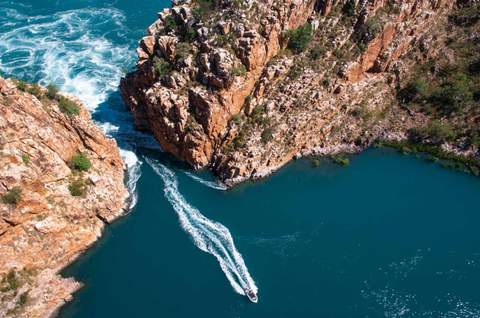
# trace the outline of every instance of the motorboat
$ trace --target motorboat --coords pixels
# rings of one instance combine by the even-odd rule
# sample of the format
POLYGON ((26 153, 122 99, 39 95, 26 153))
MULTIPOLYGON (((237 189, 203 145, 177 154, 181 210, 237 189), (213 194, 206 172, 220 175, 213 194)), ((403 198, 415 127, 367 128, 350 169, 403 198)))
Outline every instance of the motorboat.
POLYGON ((258 302, 258 297, 257 295, 253 290, 249 289, 245 289, 245 293, 248 298, 251 302, 256 303, 258 302))

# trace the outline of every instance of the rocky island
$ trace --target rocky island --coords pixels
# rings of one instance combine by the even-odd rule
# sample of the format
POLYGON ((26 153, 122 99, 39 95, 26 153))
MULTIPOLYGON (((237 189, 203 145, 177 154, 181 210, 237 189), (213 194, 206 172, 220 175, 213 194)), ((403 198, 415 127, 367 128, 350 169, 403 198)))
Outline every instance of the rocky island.
POLYGON ((479 158, 480 132, 478 128, 480 91, 478 66, 479 36, 479 6, 476 1, 420 0, 283 0, 276 1, 189 0, 175 0, 172 8, 165 9, 148 29, 137 50, 139 58, 135 69, 121 81, 121 91, 133 114, 138 128, 152 133, 163 149, 197 169, 208 166, 225 184, 232 185, 244 180, 264 177, 295 158, 307 155, 328 155, 357 152, 377 142, 398 147, 405 151, 426 151, 436 160, 446 160, 450 165, 475 174, 479 173, 479 158))
POLYGON ((47 317, 54 316, 59 307, 64 304, 81 285, 73 279, 60 277, 59 271, 74 260, 100 237, 104 226, 123 214, 127 191, 124 185, 124 165, 115 141, 105 137, 92 121, 87 110, 74 98, 58 93, 54 85, 46 89, 34 84, 0 78, 0 294, 0 317, 47 317))

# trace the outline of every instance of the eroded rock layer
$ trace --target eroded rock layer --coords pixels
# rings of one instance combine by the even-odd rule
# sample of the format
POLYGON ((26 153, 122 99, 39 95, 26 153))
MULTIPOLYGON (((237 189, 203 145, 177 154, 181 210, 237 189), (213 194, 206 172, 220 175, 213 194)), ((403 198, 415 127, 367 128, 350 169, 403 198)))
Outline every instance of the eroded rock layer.
POLYGON ((124 166, 115 142, 105 137, 91 120, 89 114, 78 101, 71 101, 51 91, 48 99, 46 90, 35 85, 20 83, 19 90, 14 82, 0 78, 0 299, 0 317, 48 317, 54 314, 59 307, 71 298, 72 293, 81 286, 71 278, 62 278, 58 272, 76 258, 98 239, 105 225, 124 213, 124 205, 127 194, 124 184, 124 166))

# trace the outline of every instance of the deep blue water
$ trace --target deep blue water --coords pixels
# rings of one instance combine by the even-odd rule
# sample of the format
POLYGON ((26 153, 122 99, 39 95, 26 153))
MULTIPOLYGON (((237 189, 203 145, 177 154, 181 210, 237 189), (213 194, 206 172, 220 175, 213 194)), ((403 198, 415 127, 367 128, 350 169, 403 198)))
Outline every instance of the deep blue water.
POLYGON ((0 1, 0 72, 27 80, 57 83, 63 90, 77 95, 85 101, 104 131, 117 139, 130 169, 130 189, 139 195, 137 203, 129 215, 108 228, 103 239, 83 257, 64 272, 64 276, 74 276, 86 285, 60 313, 61 318, 124 317, 272 317, 375 318, 379 317, 480 318, 480 237, 478 229, 480 222, 480 179, 450 170, 385 149, 374 149, 353 158, 350 167, 341 167, 325 162, 318 168, 303 160, 292 163, 271 177, 261 182, 243 184, 229 191, 218 190, 211 175, 206 172, 190 175, 180 165, 158 151, 144 149, 153 147, 150 138, 135 132, 116 88, 123 72, 133 66, 136 42, 161 9, 167 5, 167 1, 0 1), (256 306, 234 291, 235 284, 253 286, 248 280, 250 274, 259 290, 260 301, 256 306))

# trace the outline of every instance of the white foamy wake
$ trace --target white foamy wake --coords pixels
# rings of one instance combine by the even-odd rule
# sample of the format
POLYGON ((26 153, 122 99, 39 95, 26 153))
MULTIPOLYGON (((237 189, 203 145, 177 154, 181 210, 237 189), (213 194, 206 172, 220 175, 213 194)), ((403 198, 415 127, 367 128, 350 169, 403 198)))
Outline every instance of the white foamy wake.
POLYGON ((224 191, 228 189, 226 186, 218 182, 211 181, 205 180, 194 174, 190 172, 185 172, 185 174, 194 180, 204 185, 213 189, 224 191))
POLYGON ((254 281, 249 273, 241 254, 237 251, 232 237, 228 229, 220 223, 210 220, 201 214, 199 210, 189 204, 181 194, 178 189, 178 182, 174 172, 156 160, 145 158, 146 161, 162 179, 165 185, 164 192, 166 197, 172 205, 179 218, 181 226, 191 237, 195 245, 201 250, 214 256, 217 260, 234 290, 239 294, 244 295, 244 289, 250 289, 257 293, 257 288, 254 281))
POLYGON ((95 120, 105 134, 116 139, 121 150, 121 154, 128 168, 127 185, 132 196, 131 209, 136 204, 136 184, 140 176, 140 162, 135 154, 135 147, 155 144, 150 137, 135 131, 130 115, 126 112, 117 91, 120 79, 124 73, 124 67, 131 64, 134 58, 127 41, 129 31, 125 26, 125 17, 122 11, 112 8, 85 8, 58 12, 51 15, 27 15, 28 9, 17 5, 10 9, 11 2, 0 1, 0 70, 8 76, 13 76, 30 81, 39 81, 43 86, 53 82, 64 92, 77 96, 91 112, 96 112, 95 120))

